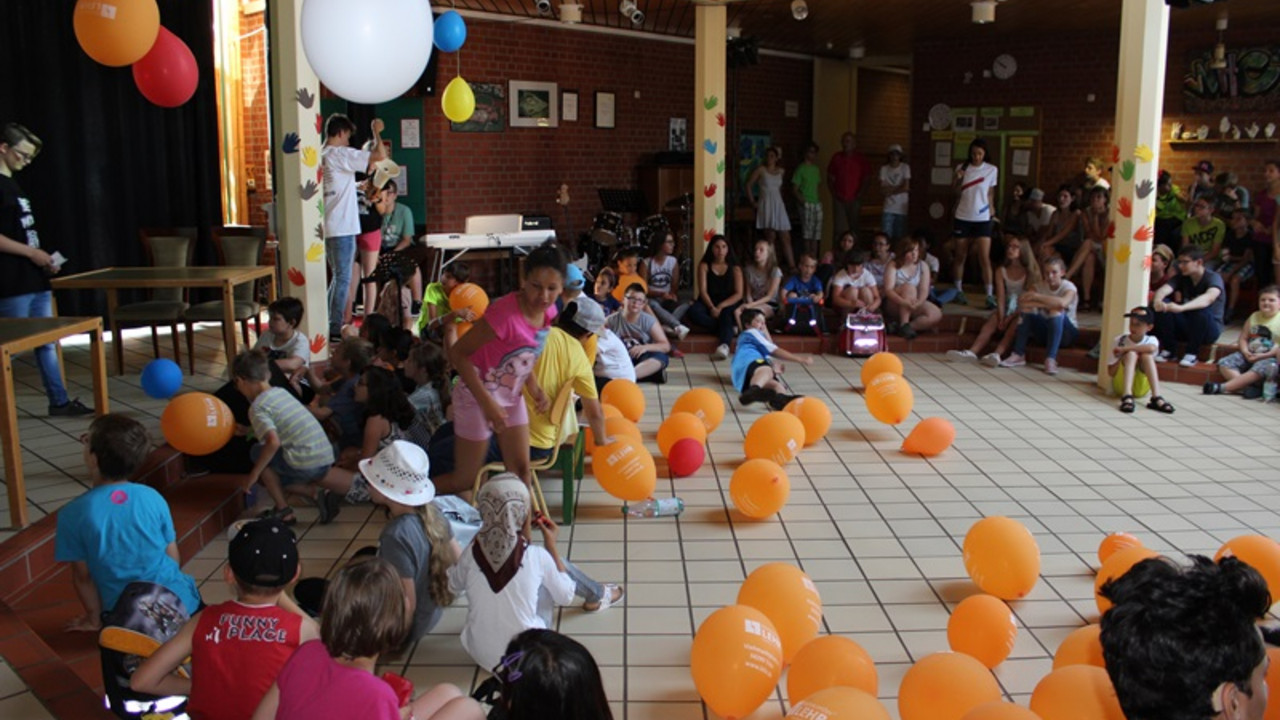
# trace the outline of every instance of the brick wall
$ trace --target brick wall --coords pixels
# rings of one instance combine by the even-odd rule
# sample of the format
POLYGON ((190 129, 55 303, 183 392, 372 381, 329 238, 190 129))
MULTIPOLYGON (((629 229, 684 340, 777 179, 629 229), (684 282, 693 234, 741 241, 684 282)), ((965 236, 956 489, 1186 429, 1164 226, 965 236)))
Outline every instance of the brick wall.
MULTIPOLYGON (((887 161, 887 147, 892 144, 901 144, 909 155, 913 137, 910 132, 911 79, 909 75, 864 69, 858 73, 858 146, 877 169, 887 161)), ((868 203, 875 204, 882 202, 878 182, 873 182, 866 199, 868 203)), ((839 148, 823 148, 822 155, 825 159, 839 148)))
POLYGON ((266 38, 264 27, 265 13, 260 12, 250 15, 240 14, 241 55, 244 158, 246 177, 252 178, 257 192, 247 193, 246 203, 249 210, 249 225, 266 225, 266 213, 258 207, 271 199, 266 179, 267 171, 264 158, 270 146, 269 111, 269 102, 265 48, 266 38))

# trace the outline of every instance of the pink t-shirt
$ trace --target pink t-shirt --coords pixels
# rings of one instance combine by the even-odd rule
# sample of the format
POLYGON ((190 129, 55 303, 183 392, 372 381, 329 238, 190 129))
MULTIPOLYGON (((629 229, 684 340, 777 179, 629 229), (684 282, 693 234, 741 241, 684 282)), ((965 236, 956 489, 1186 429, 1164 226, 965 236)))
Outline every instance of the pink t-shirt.
POLYGON ((281 720, 400 720, 399 704, 395 691, 383 680, 366 671, 342 665, 332 659, 321 640, 313 640, 300 646, 281 670, 276 680, 279 690, 279 703, 275 718, 281 720))
POLYGON ((522 401, 523 384, 532 372, 536 359, 540 355, 556 313, 554 305, 547 309, 542 329, 531 326, 520 311, 517 294, 513 293, 504 296, 489 306, 483 318, 493 329, 497 339, 485 345, 470 356, 483 385, 496 401, 505 406, 522 401))

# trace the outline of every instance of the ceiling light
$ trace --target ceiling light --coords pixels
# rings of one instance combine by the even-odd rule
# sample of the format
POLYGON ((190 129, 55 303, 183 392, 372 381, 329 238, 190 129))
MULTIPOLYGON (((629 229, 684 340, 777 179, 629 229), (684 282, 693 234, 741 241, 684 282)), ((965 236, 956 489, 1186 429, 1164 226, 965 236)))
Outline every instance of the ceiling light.
POLYGON ((552 13, 552 5, 550 0, 536 0, 535 5, 539 14, 543 16, 550 16, 552 13))
POLYGON ((571 24, 576 24, 581 22, 582 18, 582 5, 574 3, 565 3, 560 5, 559 19, 562 23, 571 24))
POLYGON ((809 9, 805 0, 792 0, 790 7, 793 18, 798 21, 803 21, 809 16, 809 9))
POLYGON ((975 0, 971 2, 972 12, 972 22, 979 24, 991 23, 995 21, 995 16, 996 0, 975 0))

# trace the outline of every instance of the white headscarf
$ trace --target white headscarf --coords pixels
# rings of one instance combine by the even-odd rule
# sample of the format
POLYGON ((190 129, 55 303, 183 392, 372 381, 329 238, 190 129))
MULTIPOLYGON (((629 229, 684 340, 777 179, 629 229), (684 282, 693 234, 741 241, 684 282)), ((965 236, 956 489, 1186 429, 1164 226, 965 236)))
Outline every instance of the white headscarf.
POLYGON ((476 503, 482 519, 482 525, 473 542, 473 553, 493 592, 500 592, 518 571, 528 542, 522 532, 531 507, 529 489, 522 479, 511 473, 503 473, 490 478, 479 490, 476 503))

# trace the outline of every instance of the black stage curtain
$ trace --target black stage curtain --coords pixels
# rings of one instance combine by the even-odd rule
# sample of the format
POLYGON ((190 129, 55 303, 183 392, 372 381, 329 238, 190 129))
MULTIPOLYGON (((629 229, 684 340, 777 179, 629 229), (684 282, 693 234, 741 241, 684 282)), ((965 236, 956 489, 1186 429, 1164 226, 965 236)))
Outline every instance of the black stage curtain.
MULTIPOLYGON (((159 0, 161 24, 187 43, 197 59, 201 79, 195 97, 178 109, 162 109, 151 104, 136 90, 130 68, 110 68, 94 62, 79 48, 73 29, 74 0, 0 0, 0 61, 4 70, 0 85, 0 123, 15 121, 31 129, 45 143, 41 154, 17 179, 31 198, 43 245, 51 252, 59 249, 68 259, 64 274, 110 266, 138 265, 142 260, 137 232, 140 227, 197 226, 202 236, 196 254, 196 264, 211 264, 214 257, 208 229, 221 221, 218 129, 213 61, 212 0, 159 0)), ((62 292, 58 296, 60 314, 101 314, 106 305, 99 294, 62 292)))

